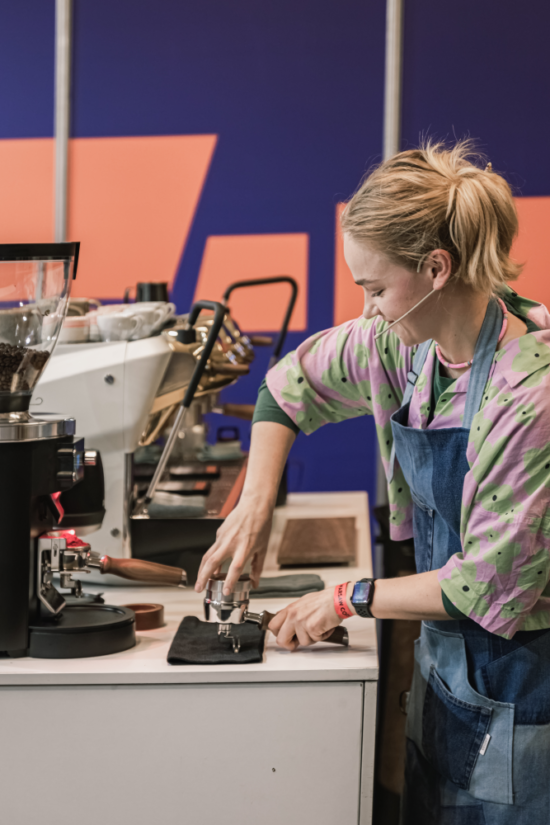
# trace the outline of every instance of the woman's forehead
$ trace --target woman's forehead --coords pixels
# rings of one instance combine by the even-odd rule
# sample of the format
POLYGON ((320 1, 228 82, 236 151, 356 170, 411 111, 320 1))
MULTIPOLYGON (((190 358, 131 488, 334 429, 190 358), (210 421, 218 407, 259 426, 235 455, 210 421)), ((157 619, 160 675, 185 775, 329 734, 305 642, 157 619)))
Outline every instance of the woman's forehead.
POLYGON ((351 237, 349 233, 344 233, 344 256, 356 282, 368 287, 377 285, 380 281, 384 281, 408 271, 392 261, 384 254, 362 242, 358 241, 351 237))

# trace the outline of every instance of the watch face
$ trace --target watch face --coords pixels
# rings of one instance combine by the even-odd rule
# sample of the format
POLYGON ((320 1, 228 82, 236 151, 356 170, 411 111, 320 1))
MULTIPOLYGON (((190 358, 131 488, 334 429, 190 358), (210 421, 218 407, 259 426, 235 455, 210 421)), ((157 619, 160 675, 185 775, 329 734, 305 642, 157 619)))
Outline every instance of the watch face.
POLYGON ((357 582, 354 587, 352 598, 352 604, 358 603, 369 604, 372 597, 373 582, 357 582))

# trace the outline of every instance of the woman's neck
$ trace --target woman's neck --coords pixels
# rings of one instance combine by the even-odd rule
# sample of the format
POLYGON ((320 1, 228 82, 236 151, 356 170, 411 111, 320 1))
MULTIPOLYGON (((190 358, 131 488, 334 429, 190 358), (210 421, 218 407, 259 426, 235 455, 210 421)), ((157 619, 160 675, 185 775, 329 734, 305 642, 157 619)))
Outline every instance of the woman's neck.
MULTIPOLYGON (((460 364, 473 360, 475 348, 488 305, 488 297, 463 285, 453 285, 443 289, 438 306, 433 337, 439 345, 443 357, 451 364, 460 364)), ((507 330, 498 348, 504 346, 511 340, 527 333, 526 325, 518 318, 509 313, 507 330)), ((456 379, 470 368, 454 369, 440 365, 441 372, 456 379)))
MULTIPOLYGON (((451 364, 461 364, 472 360, 476 344, 486 312, 488 303, 487 296, 462 285, 448 285, 442 292, 438 303, 433 337, 439 345, 443 357, 451 364)), ((467 371, 468 367, 454 369, 441 365, 441 372, 455 378, 467 371)))

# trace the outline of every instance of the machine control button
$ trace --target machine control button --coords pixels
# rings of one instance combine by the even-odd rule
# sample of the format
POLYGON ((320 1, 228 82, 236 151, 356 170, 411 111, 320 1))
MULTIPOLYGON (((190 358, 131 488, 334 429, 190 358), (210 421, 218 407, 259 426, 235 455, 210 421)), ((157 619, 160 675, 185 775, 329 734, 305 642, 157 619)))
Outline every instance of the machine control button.
POLYGON ((114 376, 111 374, 106 374, 104 377, 105 384, 106 383, 110 385, 114 384, 115 380, 114 376))

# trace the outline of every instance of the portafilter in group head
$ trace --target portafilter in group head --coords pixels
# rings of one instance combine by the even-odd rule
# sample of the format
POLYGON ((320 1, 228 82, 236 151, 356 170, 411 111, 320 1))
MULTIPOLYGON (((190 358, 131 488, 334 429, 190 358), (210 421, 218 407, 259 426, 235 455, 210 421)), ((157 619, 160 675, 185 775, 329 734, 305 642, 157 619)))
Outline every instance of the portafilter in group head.
MULTIPOLYGON (((231 641, 234 652, 238 653, 241 645, 239 631, 239 627, 246 622, 254 623, 263 631, 267 630, 269 624, 275 615, 266 610, 259 613, 254 613, 248 610, 252 583, 248 575, 240 576, 231 595, 224 595, 223 590, 225 582, 225 576, 221 575, 210 578, 207 583, 204 604, 205 621, 218 624, 218 637, 227 639, 231 641)), ((343 627, 337 627, 328 638, 322 641, 349 646, 349 637, 347 629, 343 627)))

